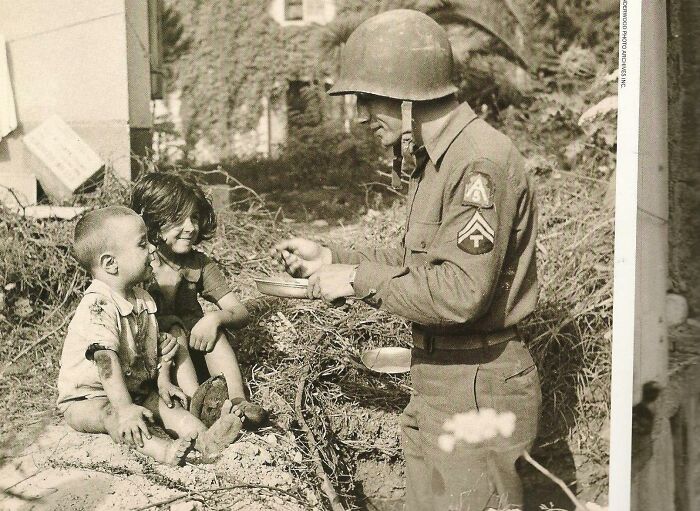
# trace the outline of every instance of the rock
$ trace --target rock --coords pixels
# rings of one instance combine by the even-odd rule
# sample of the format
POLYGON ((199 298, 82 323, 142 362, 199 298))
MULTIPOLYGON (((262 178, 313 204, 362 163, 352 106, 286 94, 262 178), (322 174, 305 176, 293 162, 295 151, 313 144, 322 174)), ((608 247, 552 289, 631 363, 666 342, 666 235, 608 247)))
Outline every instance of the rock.
POLYGON ((270 433, 264 437, 265 442, 273 446, 279 445, 278 444, 278 443, 276 435, 272 433, 270 433))
POLYGON ((21 318, 25 318, 31 315, 33 311, 31 304, 29 299, 23 297, 18 299, 17 299, 14 305, 14 311, 15 315, 21 318))
POLYGON ((686 299, 681 295, 670 293, 666 294, 666 321, 667 327, 672 328, 685 323, 688 317, 688 305, 686 299))
POLYGON ((199 511, 203 509, 200 501, 182 501, 173 504, 169 507, 169 511, 199 511))
POLYGON ((257 456, 258 460, 263 464, 265 465, 269 465, 273 462, 271 454, 266 449, 262 448, 261 447, 257 456))
POLYGON ((381 216, 381 212, 373 209, 368 209, 365 215, 364 216, 365 220, 371 220, 375 218, 377 218, 381 216))

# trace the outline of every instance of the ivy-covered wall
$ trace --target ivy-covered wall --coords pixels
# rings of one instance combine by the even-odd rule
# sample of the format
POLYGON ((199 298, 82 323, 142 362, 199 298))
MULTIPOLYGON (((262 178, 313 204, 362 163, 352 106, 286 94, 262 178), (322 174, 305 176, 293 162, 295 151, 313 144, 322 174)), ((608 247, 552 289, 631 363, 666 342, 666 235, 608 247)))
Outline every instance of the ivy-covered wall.
POLYGON ((181 91, 181 114, 185 130, 184 136, 187 142, 193 145, 202 138, 218 148, 223 157, 235 155, 234 133, 241 133, 257 128, 262 111, 261 98, 270 98, 273 103, 286 93, 288 80, 323 80, 324 72, 319 67, 313 41, 314 26, 294 26, 282 27, 268 15, 266 2, 255 0, 241 0, 234 2, 226 0, 184 0, 170 4, 180 14, 183 31, 182 37, 189 40, 188 49, 175 64, 175 87, 181 91))

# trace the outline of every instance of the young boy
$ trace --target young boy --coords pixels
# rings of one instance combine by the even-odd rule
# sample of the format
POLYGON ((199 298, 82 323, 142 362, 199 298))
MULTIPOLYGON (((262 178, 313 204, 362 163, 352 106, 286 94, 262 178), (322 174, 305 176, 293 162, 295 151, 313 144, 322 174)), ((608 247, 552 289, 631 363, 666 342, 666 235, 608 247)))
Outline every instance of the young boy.
POLYGON ((172 398, 186 399, 182 391, 170 382, 168 371, 159 371, 158 348, 159 337, 155 303, 147 292, 135 286, 150 277, 153 246, 148 242, 145 223, 135 212, 125 207, 113 206, 89 212, 76 224, 73 251, 78 262, 89 272, 93 279, 79 305, 69 326, 62 353, 58 384, 59 395, 57 403, 68 424, 77 431, 109 434, 115 442, 124 442, 163 463, 181 464, 191 449, 198 449, 207 459, 215 456, 234 440, 241 428, 240 412, 229 401, 225 402, 219 420, 209 428, 182 407, 173 405, 172 398), (151 436, 146 423, 158 419, 167 431, 176 433, 178 439, 174 440, 151 436))

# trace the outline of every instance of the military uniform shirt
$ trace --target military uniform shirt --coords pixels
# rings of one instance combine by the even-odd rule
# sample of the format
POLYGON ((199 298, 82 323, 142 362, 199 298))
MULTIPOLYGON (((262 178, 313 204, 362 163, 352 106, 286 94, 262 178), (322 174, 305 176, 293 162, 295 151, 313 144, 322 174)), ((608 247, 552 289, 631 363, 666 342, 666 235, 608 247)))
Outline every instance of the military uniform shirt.
POLYGON ((387 249, 365 248, 346 250, 331 245, 334 263, 359 264, 354 283, 355 294, 371 305, 398 315, 437 333, 491 333, 515 325, 534 310, 537 297, 537 285, 535 252, 536 206, 530 181, 524 170, 523 159, 510 140, 478 117, 467 104, 461 104, 448 117, 437 134, 416 151, 417 166, 410 178, 407 205, 407 218, 401 247, 387 249))

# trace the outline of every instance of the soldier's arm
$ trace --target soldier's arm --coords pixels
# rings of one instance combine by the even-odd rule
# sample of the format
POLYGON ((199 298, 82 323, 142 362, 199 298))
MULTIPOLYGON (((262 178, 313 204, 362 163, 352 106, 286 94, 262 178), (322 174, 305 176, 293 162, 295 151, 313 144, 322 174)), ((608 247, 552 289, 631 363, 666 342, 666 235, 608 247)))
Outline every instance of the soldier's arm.
POLYGON ((367 247, 362 247, 354 249, 347 249, 334 245, 329 245, 332 255, 332 262, 344 264, 358 264, 364 261, 393 266, 401 265, 403 260, 403 248, 399 247, 383 247, 379 248, 367 247))
POLYGON ((453 174, 444 193, 443 219, 440 225, 412 223, 406 237, 406 247, 413 252, 424 252, 428 263, 418 266, 402 267, 367 261, 360 261, 354 284, 355 292, 369 304, 426 326, 444 326, 462 324, 475 320, 487 311, 492 299, 508 246, 518 207, 518 195, 509 183, 506 170, 487 160, 478 160, 462 171, 453 174), (489 201, 485 206, 476 206, 465 200, 465 191, 477 174, 484 179, 488 189, 489 201))

